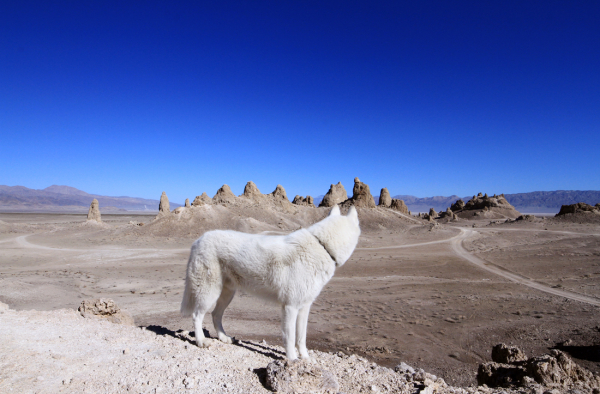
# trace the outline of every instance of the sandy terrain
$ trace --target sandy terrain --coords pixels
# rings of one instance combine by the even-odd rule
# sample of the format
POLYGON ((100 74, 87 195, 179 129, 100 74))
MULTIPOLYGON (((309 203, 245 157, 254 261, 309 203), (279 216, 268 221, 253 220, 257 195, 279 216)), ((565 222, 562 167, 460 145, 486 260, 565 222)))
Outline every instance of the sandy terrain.
MULTIPOLYGON (((501 342, 520 346, 529 355, 543 354, 555 345, 571 354, 577 362, 595 372, 600 372, 600 314, 600 225, 543 219, 506 223, 492 223, 488 220, 464 220, 436 226, 377 209, 370 213, 361 213, 362 236, 355 254, 336 274, 313 306, 309 320, 308 348, 355 354, 389 367, 404 362, 440 376, 452 385, 473 386, 478 363, 490 360, 491 346, 501 342)), ((186 227, 159 227, 150 224, 154 216, 128 215, 103 215, 103 224, 84 224, 85 215, 47 214, 0 214, 0 300, 16 310, 76 308, 83 299, 104 297, 113 299, 134 317, 137 325, 170 332, 193 329, 192 320, 178 316, 189 247, 202 230, 186 227)), ((224 324, 227 333, 240 339, 280 344, 279 307, 239 293, 225 313, 224 324)), ((235 223, 248 227, 247 231, 286 231, 304 220, 318 220, 324 212, 297 219, 294 215, 278 228, 276 220, 266 224, 254 219, 244 219, 235 223)), ((208 314, 204 326, 213 335, 212 323, 208 314)))

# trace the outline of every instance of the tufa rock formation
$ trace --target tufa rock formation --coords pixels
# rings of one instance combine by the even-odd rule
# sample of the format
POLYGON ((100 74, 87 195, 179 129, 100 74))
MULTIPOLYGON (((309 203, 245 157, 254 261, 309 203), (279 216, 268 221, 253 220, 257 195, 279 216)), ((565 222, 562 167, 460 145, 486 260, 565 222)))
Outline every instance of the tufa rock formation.
POLYGON ((521 215, 506 199, 503 194, 490 196, 479 193, 471 199, 465 204, 462 200, 458 200, 453 204, 451 205, 451 209, 458 217, 465 219, 487 218, 491 219, 516 218, 521 215))
POLYGON ((347 200, 348 198, 347 193, 340 181, 337 185, 331 184, 330 188, 319 205, 319 207, 331 207, 347 200))
POLYGON ((105 319, 113 323, 123 324, 132 326, 135 325, 132 317, 127 313, 119 308, 113 300, 109 299, 97 299, 93 300, 83 300, 78 309, 81 315, 86 318, 96 317, 105 319))
POLYGON ((390 207, 392 202, 392 199, 389 192, 387 188, 383 187, 380 192, 379 203, 378 205, 381 206, 386 207, 390 207))
POLYGON ((449 220, 453 220, 457 219, 457 217, 451 209, 450 207, 445 211, 441 211, 439 214, 440 219, 442 219, 446 218, 449 220))
POLYGON ((374 199, 370 192, 368 185, 360 181, 357 176, 354 181, 353 196, 349 199, 350 203, 356 207, 376 208, 374 199))
POLYGON ((305 198, 297 194, 292 202, 292 204, 304 206, 315 207, 313 197, 309 196, 305 198))
POLYGON ((262 193, 260 191, 256 185, 252 181, 248 181, 246 185, 243 194, 239 197, 245 197, 256 201, 260 201, 263 197, 262 193))
POLYGON ((464 200, 460 199, 455 202, 455 203, 451 205, 450 209, 454 212, 462 210, 465 206, 464 200))
POLYGON ((189 198, 186 198, 185 203, 186 204, 184 204, 186 208, 189 208, 190 207, 190 203, 189 198))
POLYGON ((227 184, 225 184, 219 189, 213 198, 213 202, 217 204, 229 203, 233 203, 235 201, 236 197, 233 193, 230 188, 227 184))
POLYGON ((578 213, 589 212, 600 213, 600 202, 594 206, 592 206, 586 203, 580 202, 579 203, 568 205, 562 205, 560 211, 554 216, 559 216, 567 214, 573 214, 578 213))
POLYGON ((276 188, 270 195, 277 201, 284 201, 289 202, 286 192, 282 185, 277 184, 276 188))
POLYGON ((212 204, 213 200, 205 193, 207 192, 203 192, 202 195, 198 196, 197 195, 191 205, 194 206, 201 206, 207 204, 212 204))
POLYGON ((99 203, 97 199, 93 199, 90 206, 88 213, 87 220, 90 221, 95 221, 99 223, 101 223, 101 216, 99 208, 99 203))
POLYGON ((265 381, 267 388, 278 393, 312 393, 335 392, 339 391, 339 384, 334 374, 314 364, 300 361, 277 360, 267 364, 265 381))
POLYGON ((403 200, 399 199, 392 199, 391 201, 390 208, 398 211, 405 214, 409 215, 411 213, 410 212, 407 207, 403 200))
POLYGON ((478 196, 473 198, 467 202, 464 206, 463 210, 470 210, 483 209, 498 208, 515 209, 505 198, 503 194, 499 196, 488 197, 487 193, 483 196, 479 192, 478 196))
POLYGON ((159 209, 159 214, 162 213, 166 213, 166 214, 170 213, 170 207, 168 198, 165 192, 163 190, 161 197, 160 196, 159 209))
POLYGON ((282 185, 277 185, 276 189, 268 195, 272 200, 275 204, 281 207, 285 210, 289 212, 293 211, 292 203, 290 203, 285 190, 282 185))

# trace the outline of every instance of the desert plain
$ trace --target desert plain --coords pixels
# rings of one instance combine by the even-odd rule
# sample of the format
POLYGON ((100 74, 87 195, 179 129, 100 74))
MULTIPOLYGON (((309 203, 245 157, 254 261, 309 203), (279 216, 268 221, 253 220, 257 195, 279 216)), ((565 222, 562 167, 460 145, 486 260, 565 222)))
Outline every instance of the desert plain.
MULTIPOLYGON (((359 244, 349 261, 338 270, 311 309, 308 327, 308 349, 359 355, 382 366, 392 367, 402 362, 435 374, 455 386, 475 386, 478 363, 489 361, 492 346, 501 342, 522 348, 528 356, 546 354, 552 347, 565 351, 579 364, 598 374, 600 370, 600 228, 599 222, 539 216, 519 221, 476 217, 437 223, 379 208, 359 208, 362 233, 359 244)), ((273 213, 264 218, 247 206, 243 212, 231 206, 227 212, 215 205, 201 207, 206 213, 195 218, 176 213, 168 217, 139 214, 102 215, 102 223, 91 223, 81 214, 0 213, 0 300, 12 309, 47 311, 77 308, 83 299, 110 298, 134 317, 135 324, 164 336, 193 330, 192 320, 179 315, 190 245, 207 229, 203 224, 217 219, 224 226, 251 232, 285 233, 326 216, 329 208, 306 208, 281 217, 273 213)), ((280 307, 249 295, 239 292, 225 313, 224 326, 228 334, 238 339, 280 344, 280 307)), ((215 333, 208 314, 203 325, 212 337, 215 333)))

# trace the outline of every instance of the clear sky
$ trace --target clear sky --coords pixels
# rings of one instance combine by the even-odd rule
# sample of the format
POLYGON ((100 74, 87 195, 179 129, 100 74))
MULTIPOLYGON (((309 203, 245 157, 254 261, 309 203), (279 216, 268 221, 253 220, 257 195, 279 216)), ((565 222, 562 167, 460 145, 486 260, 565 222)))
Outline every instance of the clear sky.
POLYGON ((246 182, 252 179, 265 194, 273 191, 278 183, 284 185, 291 200, 295 194, 323 195, 332 183, 342 182, 350 193, 356 176, 369 185, 374 195, 385 185, 393 195, 471 195, 480 191, 492 194, 564 189, 600 190, 600 1, 239 1, 154 2, 150 1, 16 1, 0 2, 0 184, 43 188, 53 184, 69 185, 91 193, 157 198, 163 190, 177 203, 206 191, 211 197, 224 182, 240 195, 246 182))

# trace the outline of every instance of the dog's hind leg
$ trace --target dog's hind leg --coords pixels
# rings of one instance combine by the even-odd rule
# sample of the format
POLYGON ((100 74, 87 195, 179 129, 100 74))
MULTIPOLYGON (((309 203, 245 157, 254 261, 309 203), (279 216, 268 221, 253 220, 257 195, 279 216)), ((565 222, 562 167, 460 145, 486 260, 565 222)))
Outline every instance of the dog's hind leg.
POLYGON ((227 336, 223 328, 222 323, 222 319, 224 311, 232 300, 235 294, 235 290, 224 286, 220 296, 212 313, 213 322, 214 326, 219 338, 222 342, 230 344, 233 342, 231 337, 227 336))
POLYGON ((206 311, 201 311, 203 310, 196 309, 192 315, 194 321, 195 331, 195 336, 198 347, 208 347, 208 343, 206 342, 202 326, 203 321, 206 311))
POLYGON ((297 359, 297 355, 295 345, 295 336, 297 323, 298 313, 298 308, 288 305, 284 305, 282 308, 282 331, 285 349, 287 358, 291 361, 297 359))
POLYGON ((311 304, 307 304, 300 308, 298 314, 296 326, 296 346, 302 359, 310 359, 306 346, 307 323, 310 310, 311 304))

